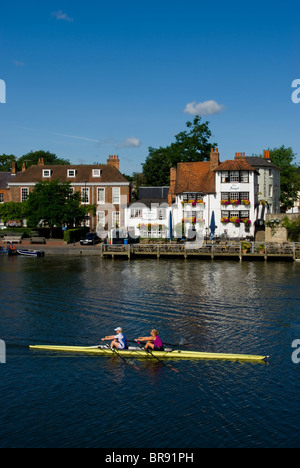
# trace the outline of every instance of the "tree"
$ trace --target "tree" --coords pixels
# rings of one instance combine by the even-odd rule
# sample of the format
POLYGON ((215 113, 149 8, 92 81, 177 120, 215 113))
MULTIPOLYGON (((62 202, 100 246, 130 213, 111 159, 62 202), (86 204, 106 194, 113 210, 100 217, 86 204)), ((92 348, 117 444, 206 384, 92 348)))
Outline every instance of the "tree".
POLYGON ((12 167, 12 163, 17 161, 17 160, 16 156, 12 155, 9 155, 3 154, 1 155, 0 156, 0 172, 10 172, 12 167))
POLYGON ((170 185, 170 167, 176 167, 179 162, 191 162, 204 161, 209 159, 211 148, 213 146, 217 146, 217 143, 209 143, 212 134, 208 126, 210 122, 205 122, 201 123, 201 117, 196 116, 193 122, 186 122, 187 130, 182 132, 175 136, 176 141, 169 146, 157 149, 150 147, 148 156, 143 166, 143 171, 147 185, 156 186, 170 185))
POLYGON ((281 169, 281 203, 282 207, 285 211, 293 206, 295 201, 298 199, 298 193, 300 190, 300 186, 299 167, 294 163, 296 156, 293 151, 291 147, 287 148, 286 149, 284 146, 270 150, 270 157, 272 162, 281 169))
POLYGON ((60 227, 65 225, 70 226, 76 225, 82 221, 86 215, 86 210, 84 206, 81 206, 80 192, 74 193, 70 183, 61 183, 58 181, 45 181, 37 184, 33 192, 31 192, 26 203, 25 215, 29 226, 31 227, 35 227, 42 222, 46 225, 49 226, 52 231, 55 226, 60 227))
POLYGON ((14 221, 18 220, 21 222, 23 221, 25 208, 25 203, 12 202, 8 202, 0 205, 0 217, 3 221, 5 224, 10 221, 14 221))
POLYGON ((70 161, 57 157, 57 155, 48 151, 39 150, 41 151, 31 152, 22 156, 22 157, 18 159, 18 170, 21 170, 24 162, 26 163, 26 167, 28 168, 32 166, 33 165, 37 165, 40 159, 43 159, 45 165, 70 165, 70 161))

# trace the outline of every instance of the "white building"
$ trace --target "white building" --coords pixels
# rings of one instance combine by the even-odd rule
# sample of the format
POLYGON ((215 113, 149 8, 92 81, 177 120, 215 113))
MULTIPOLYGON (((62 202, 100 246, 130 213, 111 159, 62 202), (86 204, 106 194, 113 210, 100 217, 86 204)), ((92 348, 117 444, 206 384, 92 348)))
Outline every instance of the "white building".
POLYGON ((258 171, 258 201, 262 203, 265 202, 269 213, 272 214, 280 213, 280 201, 281 183, 280 168, 273 164, 270 158, 270 151, 263 150, 263 157, 246 157, 246 161, 253 167, 258 171))
POLYGON ((168 197, 169 187, 142 187, 139 191, 139 200, 128 205, 125 216, 127 229, 131 236, 132 237, 137 237, 153 239, 164 238, 168 238, 170 234, 170 208, 168 204, 168 197))
POLYGON ((257 171, 246 161, 244 153, 236 153, 235 160, 231 160, 220 163, 218 149, 212 149, 209 162, 179 163, 176 169, 171 169, 171 183, 169 195, 169 203, 172 207, 173 227, 174 235, 179 238, 180 232, 189 237, 194 229, 200 237, 215 237, 244 238, 254 236, 255 232, 256 211, 255 207, 257 200, 257 171))

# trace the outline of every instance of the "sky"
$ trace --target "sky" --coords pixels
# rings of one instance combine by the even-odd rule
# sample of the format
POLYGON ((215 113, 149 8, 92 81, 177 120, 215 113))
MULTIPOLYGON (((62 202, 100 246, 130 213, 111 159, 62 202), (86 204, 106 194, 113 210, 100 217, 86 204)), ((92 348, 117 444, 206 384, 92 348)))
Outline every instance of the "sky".
POLYGON ((121 172, 128 174, 141 171, 150 147, 158 148, 173 143, 175 135, 186 129, 186 123, 199 114, 209 125, 223 160, 234 158, 235 152, 244 152, 248 155, 261 154, 263 150, 281 146, 292 147, 300 164, 300 104, 292 102, 292 83, 300 77, 300 2, 294 1, 276 2, 265 0, 247 2, 216 0, 157 0, 73 1, 57 0, 44 2, 17 0, 13 2, 1 2, 0 14, 0 154, 13 154, 19 157, 31 151, 43 150, 52 152, 77 164, 105 163, 109 155, 119 155, 121 172))

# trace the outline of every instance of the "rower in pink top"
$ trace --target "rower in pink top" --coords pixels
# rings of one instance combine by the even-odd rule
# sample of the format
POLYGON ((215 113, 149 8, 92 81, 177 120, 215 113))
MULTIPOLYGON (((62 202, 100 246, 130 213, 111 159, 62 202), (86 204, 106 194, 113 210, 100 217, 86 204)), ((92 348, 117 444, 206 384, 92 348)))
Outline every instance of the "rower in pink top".
POLYGON ((164 346, 162 341, 157 330, 153 329, 151 332, 151 336, 149 337, 140 337, 134 340, 137 342, 147 342, 145 346, 146 350, 150 348, 154 351, 164 351, 164 346))

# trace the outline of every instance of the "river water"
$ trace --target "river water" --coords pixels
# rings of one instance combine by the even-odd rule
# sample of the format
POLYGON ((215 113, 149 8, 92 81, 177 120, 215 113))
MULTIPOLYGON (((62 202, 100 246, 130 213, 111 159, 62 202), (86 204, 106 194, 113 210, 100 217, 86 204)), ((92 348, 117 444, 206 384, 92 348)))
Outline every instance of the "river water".
POLYGON ((289 263, 210 262, 173 260, 114 261, 89 258, 47 257, 43 259, 13 258, 0 257, 1 298, 0 338, 6 342, 7 362, 0 365, 0 447, 190 448, 209 447, 300 447, 299 422, 300 365, 292 362, 292 342, 300 337, 300 265, 289 263), (183 339, 192 345, 189 349, 217 352, 244 353, 270 355, 268 364, 214 361, 184 361, 171 363, 177 373, 157 362, 135 361, 135 366, 114 358, 29 351, 28 344, 94 345, 118 326, 123 326, 129 339, 146 334, 156 327, 165 341, 176 344, 183 339))

